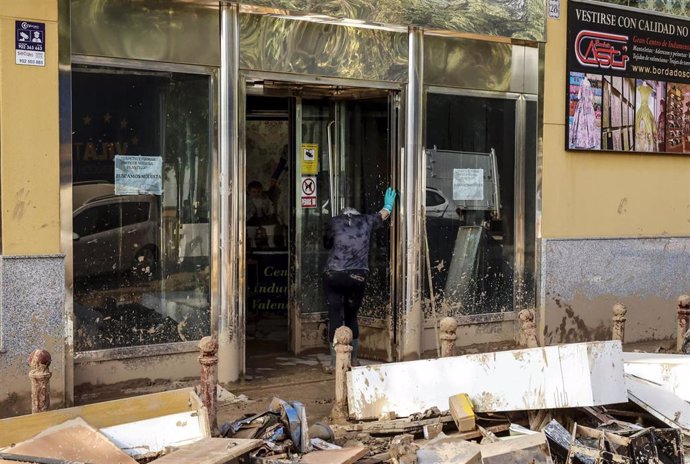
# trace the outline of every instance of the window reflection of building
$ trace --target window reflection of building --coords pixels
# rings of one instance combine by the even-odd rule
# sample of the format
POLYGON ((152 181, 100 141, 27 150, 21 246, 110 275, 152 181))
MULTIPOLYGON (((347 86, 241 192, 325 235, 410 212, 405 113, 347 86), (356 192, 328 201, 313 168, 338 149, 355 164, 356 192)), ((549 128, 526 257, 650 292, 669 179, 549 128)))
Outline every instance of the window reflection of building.
POLYGON ((196 340, 210 332, 209 278, 210 274, 209 242, 210 153, 209 76, 173 73, 135 72, 107 69, 82 69, 75 66, 73 76, 73 193, 75 346, 80 351, 117 347, 196 340), (143 191, 136 195, 114 195, 114 159, 115 155, 136 155, 144 157, 162 157, 163 195, 156 195, 143 191))

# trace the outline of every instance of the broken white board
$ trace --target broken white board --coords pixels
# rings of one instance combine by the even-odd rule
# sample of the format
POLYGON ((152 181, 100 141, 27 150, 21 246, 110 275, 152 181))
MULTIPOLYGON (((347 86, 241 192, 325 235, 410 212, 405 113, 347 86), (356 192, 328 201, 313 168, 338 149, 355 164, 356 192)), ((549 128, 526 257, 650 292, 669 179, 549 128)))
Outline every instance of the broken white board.
POLYGON ((658 419, 672 427, 679 428, 684 435, 690 436, 690 404, 679 397, 660 386, 646 380, 638 378, 634 376, 626 374, 625 377, 629 399, 643 409, 658 419))
POLYGON ((347 377, 349 415, 358 420, 375 419, 392 410, 401 418, 433 407, 448 410, 448 397, 460 393, 468 393, 476 412, 486 412, 584 407, 628 402, 623 373, 622 351, 620 341, 603 341, 526 349, 358 367, 352 368, 347 377))
POLYGON ((624 369, 625 373, 647 380, 660 386, 668 391, 673 393, 685 401, 690 401, 690 356, 682 354, 636 353, 623 353, 624 365, 624 369))
POLYGON ((101 432, 126 453, 136 459, 141 459, 155 456, 162 452, 168 447, 178 447, 196 442, 204 438, 209 438, 210 434, 203 421, 200 414, 195 411, 189 411, 99 429, 101 432))

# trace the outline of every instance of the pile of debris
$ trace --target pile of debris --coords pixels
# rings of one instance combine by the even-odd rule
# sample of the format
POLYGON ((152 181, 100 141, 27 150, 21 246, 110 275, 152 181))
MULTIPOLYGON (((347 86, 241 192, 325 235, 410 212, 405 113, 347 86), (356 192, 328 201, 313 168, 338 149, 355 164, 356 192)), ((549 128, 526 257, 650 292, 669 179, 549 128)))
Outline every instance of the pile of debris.
MULTIPOLYGON (((187 389, 0 420, 0 463, 104 463, 217 464, 233 462, 264 464, 308 463, 321 464, 376 463, 557 464, 642 463, 676 464, 685 463, 684 442, 690 435, 690 358, 681 354, 623 353, 620 340, 573 344, 348 368, 349 351, 335 350, 346 359, 338 359, 333 418, 309 425, 303 403, 275 398, 263 409, 216 427, 214 423, 216 389, 187 389)), ((213 372, 204 373, 213 380, 213 372)))

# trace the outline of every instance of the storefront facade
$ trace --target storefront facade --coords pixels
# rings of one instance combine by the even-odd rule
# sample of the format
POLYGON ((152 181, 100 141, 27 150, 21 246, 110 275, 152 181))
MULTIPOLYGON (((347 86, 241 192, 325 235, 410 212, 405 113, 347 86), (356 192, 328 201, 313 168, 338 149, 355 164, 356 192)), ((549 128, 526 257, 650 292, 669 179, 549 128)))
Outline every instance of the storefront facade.
MULTIPOLYGON (((65 345, 52 349, 59 380, 53 396, 67 403, 93 386, 142 379, 179 379, 197 376, 197 341, 206 334, 219 337, 220 381, 238 380, 256 355, 324 350, 326 321, 320 277, 327 252, 321 240, 330 216, 346 205, 368 212, 378 211, 387 185, 397 188, 401 198, 391 223, 372 236, 371 273, 361 316, 363 355, 384 361, 415 359, 436 350, 436 320, 448 314, 460 319, 459 346, 510 343, 516 338, 516 310, 536 307, 539 281, 539 178, 545 13, 540 2, 526 2, 499 13, 449 3, 441 16, 436 2, 424 2, 416 8, 403 2, 380 2, 375 9, 357 1, 347 10, 323 1, 317 6, 258 1, 239 4, 207 1, 132 2, 51 1, 60 63, 53 63, 59 143, 53 149, 53 191, 60 200, 55 256, 65 290, 58 295, 64 318, 50 332, 65 345)), ((40 23, 48 20, 31 10, 7 15, 40 23)), ((24 369, 15 359, 13 369, 21 376, 24 369)))
MULTIPOLYGON (((142 365, 142 352, 164 377, 172 362, 179 377, 195 374, 195 342, 202 333, 217 333, 221 348, 220 377, 227 381, 237 379, 252 353, 301 352, 324 347, 326 323, 320 278, 326 254, 320 239, 330 214, 347 205, 374 212, 387 185, 394 185, 402 194, 396 220, 374 237, 369 291, 361 316, 363 353, 386 361, 416 358, 435 347, 432 309, 422 246, 426 229, 437 314, 466 314, 467 344, 513 340, 516 307, 535 304, 535 195, 539 65, 540 17, 524 16, 522 24, 502 24, 505 30, 470 31, 447 15, 440 24, 397 24, 362 10, 350 18, 318 11, 286 11, 279 5, 181 3, 137 9, 114 2, 96 7, 89 2, 72 1, 71 5, 72 153, 73 192, 112 174, 112 160, 127 145, 127 154, 154 155, 164 151, 163 195, 149 208, 159 210, 160 235, 150 241, 156 270, 144 280, 83 282, 79 277, 78 241, 72 242, 74 312, 85 310, 90 326, 75 318, 75 386, 101 382, 107 371, 110 383, 142 375, 131 365, 142 365), (468 171, 473 168, 486 172, 486 205, 469 196, 465 214, 448 207, 454 169, 468 171), (125 321, 119 341, 101 321, 105 312, 125 321), (129 25, 153 21, 158 25, 145 36, 133 34, 129 25), (424 193, 427 176, 434 183, 439 202, 431 203, 424 193), (103 115, 96 133, 89 133, 95 114, 103 115), (450 285, 469 270, 464 286, 450 285), (445 200, 449 216, 433 208, 445 200), (447 37, 432 31, 453 26, 447 37), (136 340, 126 340, 134 328, 140 334, 136 340), (424 209, 433 211, 424 225, 424 209), (142 131, 152 122, 157 131, 142 131), (105 130, 116 120, 115 133, 105 130), (261 217, 262 207, 273 211, 261 217), (439 149, 425 154, 425 146, 439 149)), ((150 255, 122 258, 126 266, 133 261, 149 263, 150 255)))
POLYGON ((687 39, 688 12, 677 4, 660 2, 571 2, 562 5, 560 18, 548 18, 545 57, 544 126, 543 132, 541 254, 540 333, 549 344, 608 338, 612 306, 619 301, 627 306, 626 343, 646 342, 675 338, 677 297, 689 293, 687 276, 690 268, 687 246, 690 229, 690 198, 686 184, 690 163, 685 146, 688 116, 679 89, 687 87, 687 39), (592 143, 588 142, 575 118, 585 76, 589 82, 595 108, 592 143), (601 66, 588 52, 593 33, 605 49, 609 43, 613 59, 601 66), (639 68, 653 66, 660 70, 657 75, 639 68), (644 123, 651 113, 654 123, 644 123))

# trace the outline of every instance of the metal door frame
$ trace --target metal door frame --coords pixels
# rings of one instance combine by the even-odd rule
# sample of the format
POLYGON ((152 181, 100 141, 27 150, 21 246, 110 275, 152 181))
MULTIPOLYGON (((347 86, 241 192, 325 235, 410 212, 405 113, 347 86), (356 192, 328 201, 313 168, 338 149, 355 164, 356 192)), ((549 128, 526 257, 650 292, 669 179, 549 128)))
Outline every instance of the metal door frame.
MULTIPOLYGON (((238 90, 238 139, 239 145, 236 168, 230 180, 239 192, 246 192, 246 147, 247 87, 249 82, 256 80, 266 80, 304 85, 337 86, 366 89, 379 89, 387 91, 389 98, 389 112, 390 128, 399 127, 401 111, 400 97, 404 91, 404 84, 399 83, 311 76, 249 70, 240 70, 238 90), (394 104, 398 105, 394 109, 390 106, 394 104), (395 115, 398 120, 390 120, 395 115)), ((236 303, 240 322, 235 334, 241 341, 239 349, 240 363, 240 376, 246 372, 246 269, 246 214, 233 214, 237 233, 236 253, 237 271, 236 303)), ((300 250, 296 247, 290 258, 288 312, 289 350, 294 351, 299 344, 300 332, 297 328, 301 314, 291 296, 300 292, 295 283, 295 276, 291 264, 301 262, 300 250)), ((390 290, 391 320, 389 330, 391 350, 395 343, 396 307, 396 296, 404 282, 391 271, 390 290)), ((390 133, 389 167, 391 171, 394 185, 398 183, 400 175, 396 158, 401 146, 400 130, 390 133)), ((393 218, 395 226, 390 228, 390 269, 397 269, 399 258, 395 244, 399 222, 393 218)), ((296 105, 294 126, 295 146, 299 146, 301 141, 301 130, 297 123, 301 118, 301 101, 296 105)), ((296 227, 291 233, 291 246, 302 240, 296 227)), ((238 198, 237 205, 239 212, 245 211, 245 198, 238 198)), ((300 186, 295 185, 291 195, 296 195, 296 189, 300 186)))

